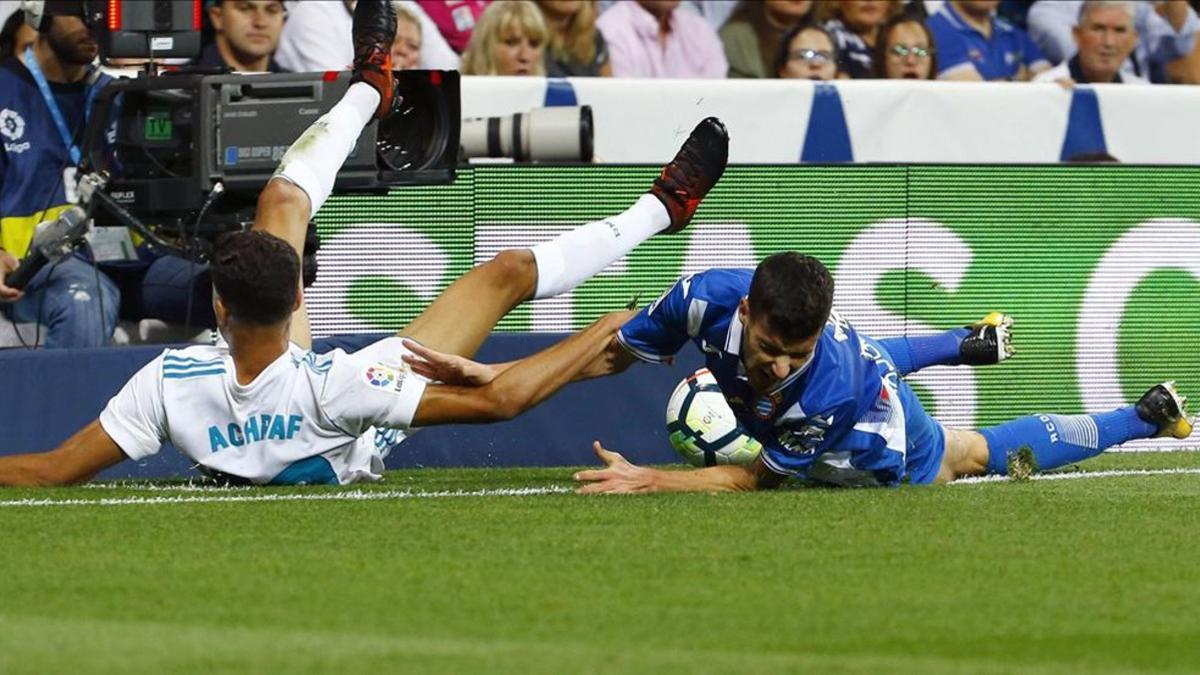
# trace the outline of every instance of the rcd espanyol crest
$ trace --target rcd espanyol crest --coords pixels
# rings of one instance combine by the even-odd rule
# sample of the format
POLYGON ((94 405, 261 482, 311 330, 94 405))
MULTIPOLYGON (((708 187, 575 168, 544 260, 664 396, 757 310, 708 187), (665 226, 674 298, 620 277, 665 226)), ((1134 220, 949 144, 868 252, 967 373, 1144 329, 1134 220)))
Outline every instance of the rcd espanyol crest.
POLYGON ((827 432, 832 425, 833 417, 813 416, 794 423, 788 428, 780 429, 778 435, 779 442, 791 455, 812 455, 825 438, 827 432))

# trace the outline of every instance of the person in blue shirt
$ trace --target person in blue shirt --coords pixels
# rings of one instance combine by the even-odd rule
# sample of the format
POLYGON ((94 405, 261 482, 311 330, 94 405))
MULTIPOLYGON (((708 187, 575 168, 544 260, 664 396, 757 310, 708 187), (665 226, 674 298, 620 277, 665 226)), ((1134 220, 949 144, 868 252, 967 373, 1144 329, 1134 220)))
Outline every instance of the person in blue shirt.
POLYGON ((833 278, 821 262, 797 252, 780 252, 767 258, 755 269, 716 269, 685 277, 621 328, 608 358, 608 372, 624 369, 634 358, 651 362, 666 362, 688 342, 696 343, 744 430, 762 443, 765 449, 752 465, 723 465, 688 471, 666 471, 637 466, 596 443, 594 450, 607 467, 575 474, 583 493, 618 492, 747 490, 776 487, 790 476, 839 486, 887 486, 942 483, 961 477, 988 474, 1027 475, 1030 471, 1052 469, 1097 455, 1113 445, 1161 434, 1185 439, 1193 431, 1184 400, 1169 382, 1154 386, 1134 405, 1094 415, 1032 415, 979 431, 946 428, 928 415, 902 376, 929 365, 965 363, 961 346, 969 328, 926 337, 875 340, 861 333, 832 309, 833 278))
POLYGON ((4 283, 28 251, 37 223, 57 218, 73 201, 75 168, 80 159, 83 133, 93 98, 109 79, 92 66, 99 50, 94 36, 82 19, 82 4, 56 3, 46 5, 34 28, 39 32, 33 44, 20 54, 0 61, 0 285, 0 322, 44 326, 45 336, 39 330, 15 333, 23 342, 54 348, 101 346, 109 342, 117 322, 120 293, 116 283, 82 259, 69 257, 54 265, 47 265, 22 289, 11 288, 4 283))
POLYGON ((1000 0, 948 0, 927 22, 935 40, 939 64, 938 78, 945 80, 984 81, 1027 81, 1051 67, 1035 43, 1025 31, 994 15, 1000 0))

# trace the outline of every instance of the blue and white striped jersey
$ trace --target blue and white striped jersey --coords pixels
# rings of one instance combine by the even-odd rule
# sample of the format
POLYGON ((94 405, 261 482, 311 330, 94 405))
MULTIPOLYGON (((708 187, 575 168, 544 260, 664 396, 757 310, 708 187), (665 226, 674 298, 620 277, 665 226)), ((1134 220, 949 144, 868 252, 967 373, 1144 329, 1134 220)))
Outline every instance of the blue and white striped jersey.
POLYGON ((617 338, 631 353, 648 362, 666 362, 690 340, 703 352, 708 366, 745 431, 764 444, 763 459, 777 473, 853 485, 897 484, 905 477, 906 446, 905 402, 899 394, 902 385, 889 358, 876 342, 862 335, 834 312, 825 326, 810 361, 766 394, 756 395, 749 386, 742 361, 743 325, 738 314, 739 301, 748 295, 753 269, 715 269, 684 277, 652 304, 645 308, 622 328, 617 338))
POLYGON ((350 355, 339 349, 322 355, 293 346, 247 385, 238 384, 233 360, 226 345, 168 349, 140 370, 110 401, 100 416, 100 424, 126 455, 135 461, 156 453, 168 441, 208 472, 218 472, 262 484, 328 483, 345 484, 364 479, 377 479, 383 469, 382 458, 405 436, 425 387, 425 381, 411 372, 401 359, 406 350, 399 338, 388 338, 350 355))

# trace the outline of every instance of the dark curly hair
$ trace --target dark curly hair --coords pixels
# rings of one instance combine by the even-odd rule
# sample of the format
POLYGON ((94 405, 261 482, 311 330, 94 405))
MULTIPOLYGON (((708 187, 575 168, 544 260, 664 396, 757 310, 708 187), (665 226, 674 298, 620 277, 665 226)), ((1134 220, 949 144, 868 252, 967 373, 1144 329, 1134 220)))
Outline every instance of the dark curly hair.
POLYGON ((235 321, 255 325, 270 325, 284 320, 290 316, 299 293, 300 261, 296 251, 284 240, 259 229, 223 234, 216 242, 210 265, 211 278, 216 292, 235 321))
POLYGON ((758 321, 765 320, 768 328, 785 340, 791 341, 807 339, 819 331, 827 321, 832 308, 834 288, 834 281, 827 268, 814 257, 790 251, 774 254, 763 260, 756 269, 752 279, 748 299, 750 315, 758 321))

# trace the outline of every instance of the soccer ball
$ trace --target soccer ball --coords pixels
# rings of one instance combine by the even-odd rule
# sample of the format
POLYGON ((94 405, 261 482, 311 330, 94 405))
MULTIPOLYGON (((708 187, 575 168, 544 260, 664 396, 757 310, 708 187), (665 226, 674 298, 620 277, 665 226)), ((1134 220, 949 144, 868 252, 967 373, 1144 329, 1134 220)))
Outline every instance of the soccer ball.
POLYGON ((708 370, 702 368, 680 382, 669 399, 666 411, 666 425, 670 443, 687 462, 698 467, 731 464, 746 464, 752 462, 761 452, 762 444, 745 433, 725 399, 715 378, 708 370))

